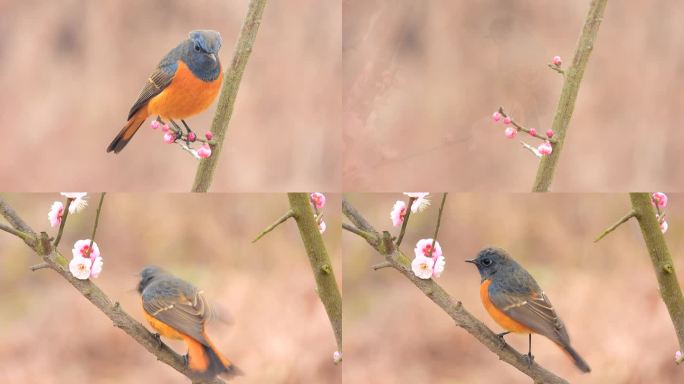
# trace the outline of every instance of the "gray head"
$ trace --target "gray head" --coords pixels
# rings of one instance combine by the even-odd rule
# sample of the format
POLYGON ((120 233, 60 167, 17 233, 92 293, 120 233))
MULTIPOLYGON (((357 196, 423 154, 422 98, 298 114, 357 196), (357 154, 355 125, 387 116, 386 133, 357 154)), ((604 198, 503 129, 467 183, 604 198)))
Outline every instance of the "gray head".
POLYGON ((137 289, 140 294, 149 284, 152 280, 161 274, 167 273, 160 268, 155 266, 147 266, 140 272, 141 279, 138 285, 137 289))
POLYGON ((486 248, 480 251, 475 259, 464 261, 475 264, 483 280, 487 279, 501 270, 509 268, 518 264, 516 263, 504 249, 491 247, 490 248, 486 248))
POLYGON ((222 40, 219 32, 211 30, 194 30, 189 33, 189 39, 193 44, 194 42, 193 51, 210 54, 217 54, 220 49, 222 44, 222 40))

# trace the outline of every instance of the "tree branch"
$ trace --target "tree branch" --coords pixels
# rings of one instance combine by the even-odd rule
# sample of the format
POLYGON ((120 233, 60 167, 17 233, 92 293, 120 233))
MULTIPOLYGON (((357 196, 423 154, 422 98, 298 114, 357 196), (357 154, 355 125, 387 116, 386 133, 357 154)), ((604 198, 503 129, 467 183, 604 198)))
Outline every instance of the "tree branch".
POLYGON ((66 203, 64 207, 57 236, 54 242, 54 247, 56 248, 58 247, 61 240, 66 222, 69 214, 69 210, 70 206, 74 199, 72 198, 67 198, 66 203))
POLYGON ((294 217, 294 211, 290 210, 287 212, 275 222, 258 234, 258 236, 251 242, 254 243, 263 237, 263 236, 272 231, 279 225, 286 221, 287 220, 294 217))
MULTIPOLYGON (((503 341, 483 323, 468 312, 463 306, 461 302, 453 298, 432 279, 423 280, 414 275, 410 267, 410 260, 393 244, 390 233, 385 231, 382 235, 368 242, 374 249, 384 257, 388 264, 407 278, 431 300, 441 308, 455 321, 456 325, 464 329, 502 360, 511 365, 537 382, 555 384, 567 384, 567 382, 533 361, 531 365, 525 355, 519 353, 503 341)), ((343 211, 346 217, 354 223, 365 223, 364 231, 371 233, 377 233, 358 212, 347 201, 343 199, 343 211)))
POLYGON ((212 155, 200 161, 198 167, 191 192, 206 192, 211 184, 227 132, 227 127, 231 118, 235 102, 243 74, 254 44, 261 21, 262 16, 267 0, 250 0, 247 15, 243 24, 230 68, 226 70, 223 84, 216 111, 211 128, 216 144, 211 145, 212 155))
POLYGON ((428 257, 431 258, 434 250, 436 241, 437 241, 437 237, 439 230, 441 222, 443 210, 445 203, 447 195, 446 191, 443 195, 438 213, 438 217, 436 225, 435 231, 432 242, 428 257))
POLYGON ((624 216, 617 222, 600 234, 594 241, 594 242, 598 242, 599 241, 619 227, 621 225, 626 222, 630 219, 634 217, 636 217, 636 212, 632 211, 627 214, 624 216))
POLYGON ((408 203, 407 203, 405 216, 400 231, 400 233, 396 241, 396 246, 400 246, 406 231, 407 226, 411 212, 412 212, 411 209, 416 199, 415 197, 409 197, 408 203))
POLYGON ((334 271, 317 224, 311 204, 307 193, 288 193, 291 209, 293 213, 313 271, 317 287, 317 292, 324 306, 334 332, 338 351, 342 353, 342 298, 336 282, 334 271))
POLYGON ((93 227, 92 235, 91 235, 89 247, 87 250, 85 257, 87 258, 89 257, 92 250, 95 237, 99 222, 101 210, 104 198, 106 193, 102 192, 100 195, 99 203, 97 208, 95 221, 93 227))
POLYGON ((673 262, 666 242, 656 215, 656 211, 652 203, 652 196, 648 193, 630 193, 630 199, 655 271, 661 296, 669 312, 678 340, 680 351, 684 351, 684 296, 679 285, 673 262))
POLYGON ((572 65, 567 69, 563 86, 552 127, 556 141, 552 146, 553 152, 541 159, 532 192, 547 192, 553 178, 556 166, 562 150, 569 123, 571 119, 580 86, 589 57, 594 47, 595 42, 602 19, 607 0, 592 0, 582 33, 579 39, 572 65))
MULTIPOLYGON (((64 267, 57 261, 64 258, 51 242, 47 233, 42 232, 38 235, 15 213, 4 200, 0 198, 0 210, 3 216, 14 225, 22 228, 23 233, 30 233, 32 237, 29 241, 24 240, 30 248, 43 259, 45 265, 39 264, 33 267, 50 268, 60 275, 109 318, 116 327, 120 328, 151 353, 158 359, 192 380, 194 379, 193 373, 187 367, 183 358, 163 343, 143 326, 124 311, 118 302, 112 303, 111 299, 96 285, 90 280, 78 280, 64 267)), ((225 383, 218 377, 204 383, 215 384, 225 383)), ((65 209, 65 214, 63 218, 64 223, 68 210, 65 209)))

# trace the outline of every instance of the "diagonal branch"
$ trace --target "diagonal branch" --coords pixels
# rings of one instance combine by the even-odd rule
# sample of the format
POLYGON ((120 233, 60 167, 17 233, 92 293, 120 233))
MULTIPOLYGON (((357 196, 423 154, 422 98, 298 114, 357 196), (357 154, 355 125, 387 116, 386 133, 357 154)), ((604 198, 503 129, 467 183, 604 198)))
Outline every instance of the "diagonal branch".
POLYGON ((547 370, 535 362, 530 363, 526 356, 519 353, 503 341, 484 324, 467 311, 460 302, 452 297, 432 279, 423 280, 414 275, 410 267, 410 260, 395 246, 389 233, 385 230, 380 236, 349 202, 343 199, 343 211, 346 217, 353 223, 362 223, 364 232, 377 234, 377 238, 367 241, 371 246, 384 257, 386 262, 393 268, 402 274, 427 296, 431 300, 441 308, 455 321, 456 325, 464 329, 502 360, 511 365, 534 380, 535 383, 568 384, 565 380, 547 370))
POLYGON ((636 217, 636 213, 632 210, 627 214, 610 227, 603 231, 593 242, 597 242, 601 240, 606 236, 615 230, 621 225, 628 221, 630 219, 636 217))
POLYGON ((247 62, 252 51, 267 0, 250 0, 248 11, 239 36, 230 68, 226 70, 223 84, 216 111, 211 128, 216 144, 211 145, 212 155, 200 161, 198 167, 191 192, 206 192, 210 187, 227 132, 227 127, 231 118, 240 84, 247 62))
POLYGON ((316 221, 307 193, 288 193, 291 210, 293 213, 313 271, 319 297, 324 306, 334 332, 338 351, 342 353, 342 299, 337 284, 331 262, 316 221))
MULTIPOLYGON (((148 331, 145 327, 125 312, 117 302, 113 302, 99 287, 90 280, 80 280, 73 277, 69 271, 59 263, 59 259, 64 259, 59 250, 54 247, 46 232, 41 232, 38 236, 4 200, 0 198, 0 212, 13 226, 20 227, 22 232, 31 234, 29 241, 24 240, 34 252, 43 259, 44 263, 38 264, 42 268, 48 268, 54 270, 109 318, 116 327, 120 328, 151 353, 158 359, 192 380, 194 375, 187 367, 183 356, 179 355, 159 340, 157 336, 148 331)), ((204 383, 215 384, 225 383, 222 379, 216 378, 204 383)), ((65 221, 66 214, 62 220, 65 221)))
POLYGON ((582 33, 579 39, 572 64, 566 71, 565 78, 552 127, 557 141, 552 145, 553 151, 550 155, 544 156, 540 162, 536 178, 533 187, 533 192, 546 192, 551 184, 557 163, 561 153, 569 124, 574 110, 576 100, 585 69, 594 46, 603 15, 608 0, 592 0, 582 33))
POLYGON ((655 271, 662 299, 669 312, 678 340, 680 351, 684 351, 684 296, 680 287, 674 267, 673 261, 656 215, 656 211, 652 203, 652 199, 650 193, 630 193, 631 202, 655 271))

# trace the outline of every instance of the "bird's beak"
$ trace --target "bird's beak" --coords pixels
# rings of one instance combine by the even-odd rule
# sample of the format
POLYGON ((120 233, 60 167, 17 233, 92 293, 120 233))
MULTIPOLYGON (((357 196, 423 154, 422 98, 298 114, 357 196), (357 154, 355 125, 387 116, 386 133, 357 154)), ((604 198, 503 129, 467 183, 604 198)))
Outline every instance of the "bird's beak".
POLYGON ((476 259, 468 259, 464 261, 470 263, 474 264, 477 264, 476 259))
POLYGON ((210 57, 213 61, 214 62, 218 61, 217 60, 217 58, 216 54, 211 54, 209 55, 210 57))

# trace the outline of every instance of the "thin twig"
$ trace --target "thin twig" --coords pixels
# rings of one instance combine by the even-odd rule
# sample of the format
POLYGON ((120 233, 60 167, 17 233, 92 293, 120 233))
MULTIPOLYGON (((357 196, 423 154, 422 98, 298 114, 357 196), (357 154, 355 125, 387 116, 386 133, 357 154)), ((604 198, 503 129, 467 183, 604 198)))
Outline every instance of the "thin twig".
POLYGON ((254 243, 256 242, 260 239, 265 235, 275 229, 276 227, 284 222, 289 219, 294 217, 294 212, 290 209, 281 217, 275 222, 258 234, 258 236, 251 242, 254 243))
POLYGON ((415 197, 409 197, 408 203, 406 209, 406 213, 401 228, 400 233, 396 241, 396 246, 398 247, 400 246, 406 231, 407 226, 411 212, 411 210, 412 206, 416 199, 415 197))
POLYGON ((6 225, 0 223, 0 230, 7 232, 23 239, 23 240, 27 240, 34 236, 33 234, 26 233, 6 225))
POLYGON ((192 192, 205 192, 209 189, 222 149, 227 132, 227 127, 231 119, 235 102, 243 74, 254 44, 261 21, 262 16, 267 0, 250 0, 247 15, 242 26, 230 68, 226 70, 223 84, 216 111, 211 128, 216 144, 210 146, 213 154, 208 158, 202 159, 199 163, 192 188, 192 192))
POLYGON ((439 230, 441 222, 443 210, 445 203, 447 195, 446 191, 445 193, 443 193, 443 194, 439 210, 438 215, 435 231, 432 242, 431 247, 429 251, 428 257, 431 258, 434 250, 436 241, 437 241, 437 237, 439 230))
POLYGON ((555 143, 557 139, 546 137, 548 136, 543 136, 538 133, 534 133, 528 128, 523 126, 516 122, 513 118, 506 114, 502 106, 499 108, 499 112, 504 118, 508 116, 511 120, 511 123, 517 130, 522 131, 531 136, 540 139, 544 141, 548 141, 551 143, 555 143))
POLYGON ((56 239, 54 241, 54 248, 57 248, 61 240, 65 225, 69 214, 69 210, 70 206, 74 200, 73 198, 67 198, 66 203, 64 207, 62 216, 56 239))
POLYGON ((392 242, 389 232, 383 232, 382 237, 349 202, 343 199, 343 212, 348 219, 357 226, 360 224, 364 226, 363 230, 371 233, 375 233, 377 237, 367 242, 385 258, 385 262, 403 275, 409 280, 454 320, 458 326, 464 329, 502 360, 511 365, 537 382, 551 384, 568 384, 565 380, 547 370, 534 361, 530 362, 526 355, 519 353, 506 343, 502 343, 500 338, 483 323, 468 312, 463 306, 461 302, 453 298, 432 279, 423 280, 414 275, 409 266, 405 265, 403 261, 408 259, 392 242))
POLYGON ((621 225, 626 222, 630 219, 634 217, 636 217, 636 212, 632 210, 624 216, 618 221, 610 227, 603 231, 594 241, 596 243, 615 230, 621 225))
POLYGON ((45 262, 41 262, 41 263, 31 266, 30 269, 32 271, 36 271, 41 269, 50 268, 50 264, 49 264, 45 262))
POLYGON ((565 76, 565 71, 560 68, 560 67, 554 64, 551 63, 547 64, 549 68, 550 68, 556 72, 564 76, 565 76))
POLYGON ((562 151, 567 131, 574 109, 581 82, 591 53, 594 47, 607 2, 607 0, 592 0, 589 9, 582 32, 578 41, 572 64, 567 70, 552 126, 556 142, 553 146, 553 152, 541 159, 533 186, 532 192, 547 192, 552 182, 558 160, 562 151))
POLYGON ((370 267, 375 271, 376 270, 378 270, 383 268, 392 267, 392 265, 391 263, 387 261, 383 261, 370 267))
POLYGON ((353 233, 367 240, 371 240, 371 239, 375 238, 376 234, 373 234, 362 230, 354 226, 347 223, 342 223, 342 227, 343 229, 353 233))
POLYGON ((101 210, 103 202, 105 196, 105 192, 101 192, 98 207, 96 212, 96 216, 94 224, 89 246, 86 252, 85 258, 89 258, 93 245, 95 238, 96 233, 98 226, 101 210))

